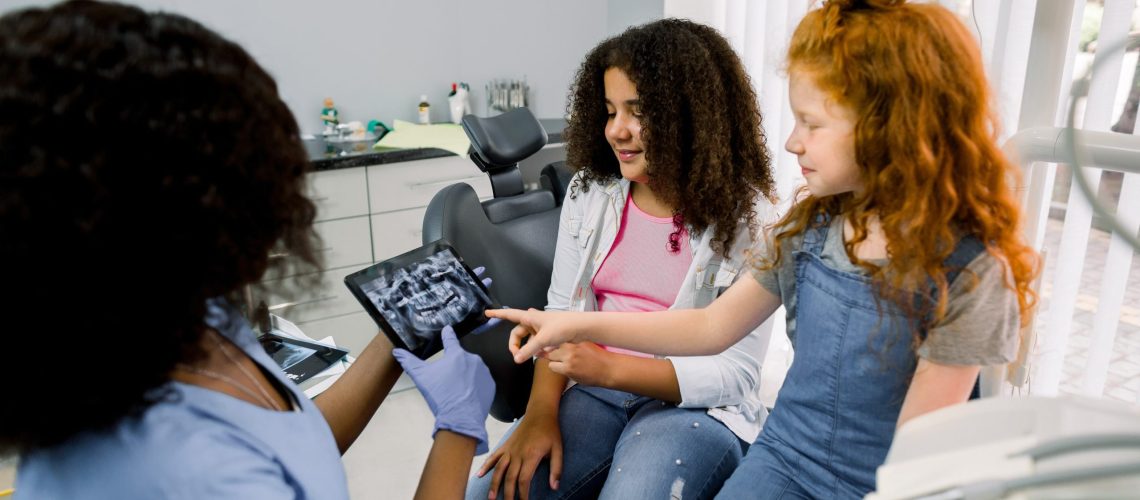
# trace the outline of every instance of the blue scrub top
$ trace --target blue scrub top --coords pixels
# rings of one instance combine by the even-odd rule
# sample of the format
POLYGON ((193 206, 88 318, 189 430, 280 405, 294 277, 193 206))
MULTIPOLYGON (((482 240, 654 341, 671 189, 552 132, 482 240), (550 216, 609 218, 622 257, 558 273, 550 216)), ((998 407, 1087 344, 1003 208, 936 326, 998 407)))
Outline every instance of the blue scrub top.
POLYGON ((101 499, 150 498, 285 499, 348 498, 343 465, 332 433, 319 410, 289 381, 260 346, 242 315, 220 299, 210 300, 206 323, 236 344, 292 393, 300 411, 280 412, 264 409, 215 391, 176 382, 168 384, 174 395, 148 409, 139 419, 124 419, 107 431, 80 435, 57 447, 32 452, 20 458, 14 498, 44 500, 86 498, 101 499))

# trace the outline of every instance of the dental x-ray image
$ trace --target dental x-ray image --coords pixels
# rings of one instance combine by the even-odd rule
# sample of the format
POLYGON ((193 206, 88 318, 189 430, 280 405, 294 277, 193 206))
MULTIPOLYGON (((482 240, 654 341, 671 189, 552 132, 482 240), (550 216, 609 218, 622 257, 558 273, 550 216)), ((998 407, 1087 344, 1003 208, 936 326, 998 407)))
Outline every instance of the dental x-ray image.
POLYGON ((283 369, 287 369, 301 361, 315 352, 313 349, 287 344, 277 341, 263 342, 267 352, 271 354, 272 359, 283 369))
POLYGON ((390 337, 394 334, 400 341, 396 342, 423 359, 438 351, 441 346, 440 332, 445 326, 453 325, 458 335, 462 335, 485 321, 483 311, 494 303, 482 285, 457 256, 451 247, 442 242, 434 242, 414 251, 389 260, 348 276, 345 280, 350 289, 390 337))

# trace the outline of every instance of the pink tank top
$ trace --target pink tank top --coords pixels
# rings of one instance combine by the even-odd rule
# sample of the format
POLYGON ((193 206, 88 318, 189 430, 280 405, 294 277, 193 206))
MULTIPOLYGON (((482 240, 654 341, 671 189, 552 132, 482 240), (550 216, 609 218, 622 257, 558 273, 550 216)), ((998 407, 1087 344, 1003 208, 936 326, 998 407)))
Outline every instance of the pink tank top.
MULTIPOLYGON (((668 250, 669 237, 674 230, 672 217, 654 217, 639 209, 629 195, 618 232, 608 255, 595 275, 592 284, 600 311, 631 312, 661 311, 669 308, 675 301, 693 258, 687 230, 681 230, 679 251, 674 253, 668 250)), ((610 351, 648 357, 650 355, 613 347, 602 346, 610 351)))

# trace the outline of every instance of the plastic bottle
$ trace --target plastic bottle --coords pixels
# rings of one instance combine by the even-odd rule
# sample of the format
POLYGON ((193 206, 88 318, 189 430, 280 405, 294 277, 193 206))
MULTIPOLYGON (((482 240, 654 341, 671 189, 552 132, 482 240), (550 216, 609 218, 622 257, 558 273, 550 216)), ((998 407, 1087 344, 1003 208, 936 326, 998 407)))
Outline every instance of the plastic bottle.
POLYGON ((421 95, 421 100, 418 106, 418 122, 421 124, 430 124, 430 105, 427 99, 427 95, 421 95))

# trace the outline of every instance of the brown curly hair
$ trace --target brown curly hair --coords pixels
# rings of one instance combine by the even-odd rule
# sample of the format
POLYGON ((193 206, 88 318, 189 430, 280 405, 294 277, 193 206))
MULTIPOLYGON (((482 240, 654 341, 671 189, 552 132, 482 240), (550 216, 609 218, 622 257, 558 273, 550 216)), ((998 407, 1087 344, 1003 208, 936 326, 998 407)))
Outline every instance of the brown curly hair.
POLYGON ((261 278, 269 266, 269 251, 277 244, 311 268, 319 262, 312 228, 316 206, 304 195, 308 161, 294 117, 278 95, 275 82, 243 49, 187 18, 115 4, 72 2, 50 8, 15 11, 0 18, 0 259, 5 283, 0 293, 5 361, 0 364, 5 410, 0 412, 0 452, 21 452, 57 444, 83 431, 107 427, 169 395, 160 389, 177 363, 197 360, 208 298, 230 295, 261 278))
POLYGON ((637 87, 642 112, 641 125, 650 185, 655 195, 675 209, 675 224, 682 222, 695 233, 714 227, 713 250, 725 255, 732 246, 738 222, 755 220, 755 204, 760 196, 774 200, 774 187, 756 95, 744 67, 727 41, 713 29, 687 20, 667 19, 632 28, 597 45, 585 58, 572 85, 568 105, 569 124, 565 131, 568 165, 580 173, 581 180, 572 187, 571 196, 579 189, 588 190, 590 184, 607 182, 621 177, 618 161, 604 134, 607 118, 603 75, 608 68, 620 68, 637 87))
MULTIPOLYGON (((967 28, 949 10, 935 4, 908 4, 900 0, 832 1, 807 14, 795 31, 788 52, 788 72, 806 76, 857 116, 853 140, 864 192, 821 197, 805 196, 776 226, 775 255, 761 265, 769 268, 779 261, 781 242, 806 231, 818 214, 847 214, 855 234, 845 245, 849 256, 866 237, 870 217, 877 217, 886 236, 889 261, 885 266, 856 262, 870 273, 880 293, 913 318, 928 324, 944 317, 948 293, 945 262, 962 236, 974 236, 1007 267, 1007 286, 1017 293, 1022 323, 1029 321, 1035 297, 1030 285, 1040 268, 1036 253, 1021 240, 1021 210, 1009 184, 1020 174, 997 146, 998 120, 993 110, 979 50, 967 28), (915 296, 927 296, 929 282, 937 287, 936 295, 915 305, 915 296)), ((924 328, 914 331, 917 343, 924 328)))

